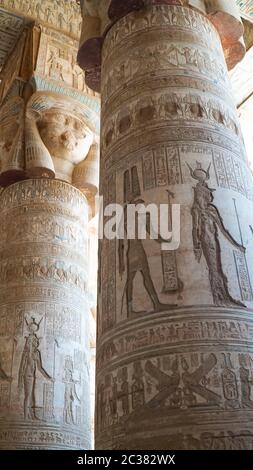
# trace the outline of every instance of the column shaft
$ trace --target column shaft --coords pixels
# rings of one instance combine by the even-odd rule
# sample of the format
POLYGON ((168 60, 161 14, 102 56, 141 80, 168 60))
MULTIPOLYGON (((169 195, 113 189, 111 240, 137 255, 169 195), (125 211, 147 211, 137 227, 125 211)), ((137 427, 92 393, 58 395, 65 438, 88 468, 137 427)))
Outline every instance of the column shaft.
POLYGON ((87 286, 88 268, 87 242, 88 205, 84 196, 69 184, 56 180, 38 179, 20 182, 6 188, 0 195, 0 385, 0 449, 89 449, 91 444, 90 432, 89 385, 89 354, 87 286))
POLYGON ((156 5, 133 12, 116 22, 107 33, 102 49, 102 98, 101 189, 105 203, 134 204, 142 200, 146 203, 167 204, 170 216, 172 203, 181 205, 181 237, 179 249, 175 251, 163 251, 159 240, 102 240, 100 248, 100 266, 97 373, 96 446, 100 449, 213 449, 252 448, 253 437, 252 420, 253 406, 252 389, 252 290, 253 242, 249 224, 249 215, 252 211, 253 187, 235 107, 233 103, 226 65, 218 32, 205 16, 189 8, 170 5, 156 5))

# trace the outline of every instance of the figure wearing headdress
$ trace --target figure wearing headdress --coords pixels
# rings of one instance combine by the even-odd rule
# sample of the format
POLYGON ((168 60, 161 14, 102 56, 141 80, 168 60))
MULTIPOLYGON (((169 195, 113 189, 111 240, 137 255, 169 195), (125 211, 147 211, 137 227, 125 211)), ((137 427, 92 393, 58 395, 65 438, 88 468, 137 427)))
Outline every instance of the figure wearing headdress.
POLYGON ((215 190, 208 187, 207 181, 210 179, 210 164, 207 170, 203 169, 201 163, 197 162, 194 171, 188 164, 192 178, 198 181, 194 189, 194 202, 191 210, 193 225, 193 230, 192 232, 195 258, 199 263, 203 254, 209 270, 209 277, 213 298, 215 305, 226 306, 244 306, 239 300, 235 300, 229 292, 228 285, 228 280, 222 268, 221 251, 219 239, 219 230, 231 245, 245 254, 245 248, 234 239, 225 227, 223 220, 217 208, 213 203, 214 198, 213 194, 215 190))
MULTIPOLYGON (((145 289, 151 299, 153 306, 153 311, 156 312, 167 310, 176 306, 171 304, 164 304, 160 302, 151 275, 149 265, 146 253, 141 239, 139 239, 137 233, 135 239, 127 239, 127 250, 126 254, 127 262, 127 279, 122 300, 122 307, 124 296, 126 293, 127 303, 127 310, 128 316, 135 313, 133 306, 133 292, 134 280, 137 273, 140 272, 142 276, 145 289)), ((127 205, 132 204, 136 205, 145 203, 140 197, 140 187, 137 169, 137 167, 135 166, 131 168, 131 173, 128 169, 124 174, 124 194, 125 210, 124 217, 125 233, 127 233, 127 205)), ((119 247, 118 251, 119 259, 119 271, 121 278, 125 270, 125 264, 124 257, 126 241, 125 239, 123 240, 119 240, 119 247)), ((146 230, 149 235, 151 231, 150 220, 147 213, 147 219, 146 230)), ((157 240, 160 243, 167 242, 158 235, 157 240)))
POLYGON ((39 349, 40 341, 37 335, 42 319, 38 324, 33 317, 30 323, 26 322, 29 334, 26 340, 21 360, 19 371, 19 389, 24 389, 24 417, 27 419, 39 419, 36 415, 36 388, 37 372, 40 372, 45 379, 52 381, 51 377, 44 368, 42 362, 41 353, 39 349))

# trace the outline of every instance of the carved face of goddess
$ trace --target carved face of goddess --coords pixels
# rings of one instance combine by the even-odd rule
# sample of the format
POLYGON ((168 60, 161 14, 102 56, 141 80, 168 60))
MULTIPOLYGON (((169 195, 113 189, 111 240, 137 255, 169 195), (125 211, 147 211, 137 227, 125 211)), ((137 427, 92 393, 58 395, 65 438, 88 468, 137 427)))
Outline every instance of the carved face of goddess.
POLYGON ((89 150, 93 140, 93 135, 89 128, 79 119, 60 110, 51 110, 44 113, 42 118, 38 123, 38 128, 43 142, 49 151, 52 157, 55 157, 70 161, 74 164, 80 163, 86 156, 89 150))

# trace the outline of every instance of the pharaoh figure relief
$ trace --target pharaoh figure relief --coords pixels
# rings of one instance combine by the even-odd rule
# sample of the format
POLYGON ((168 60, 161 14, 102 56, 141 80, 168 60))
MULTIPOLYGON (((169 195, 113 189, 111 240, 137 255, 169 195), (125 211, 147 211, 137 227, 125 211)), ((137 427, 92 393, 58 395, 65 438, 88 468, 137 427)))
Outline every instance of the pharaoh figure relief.
POLYGON ((74 417, 73 407, 76 400, 80 404, 81 402, 76 390, 76 385, 78 382, 74 380, 73 375, 74 371, 74 367, 72 358, 68 356, 65 360, 64 374, 63 381, 65 385, 64 402, 64 422, 67 424, 76 424, 76 421, 74 417))
POLYGON ((245 307, 241 302, 233 298, 228 289, 228 280, 223 270, 222 266, 221 251, 219 239, 219 230, 228 242, 235 248, 245 254, 245 248, 234 239, 226 228, 219 211, 213 203, 215 189, 209 188, 207 182, 210 178, 210 167, 206 170, 203 169, 201 163, 197 162, 196 167, 194 171, 188 164, 192 178, 199 181, 194 189, 194 202, 192 208, 193 231, 192 232, 195 258, 199 263, 203 254, 208 267, 210 284, 214 302, 215 305, 226 306, 236 306, 245 307))
MULTIPOLYGON (((136 232, 136 235, 134 239, 122 240, 119 241, 118 253, 119 257, 119 272, 121 279, 126 270, 126 282, 122 296, 122 311, 123 309, 124 298, 126 297, 127 309, 128 316, 138 313, 144 313, 135 311, 134 306, 133 292, 134 286, 134 282, 137 272, 141 273, 143 281, 144 287, 153 305, 153 312, 163 311, 175 307, 175 305, 161 303, 159 299, 153 282, 147 257, 142 240, 138 237, 136 232)), ((135 165, 130 171, 126 170, 124 174, 124 205, 125 209, 124 214, 124 232, 127 233, 127 204, 132 204, 136 205, 145 203, 141 197, 140 186, 137 168, 135 165)), ((150 224, 150 218, 147 213, 146 231, 149 236, 151 232, 151 229, 154 234, 153 228, 150 224)), ((158 233, 155 241, 160 243, 165 242, 158 233)), ((138 230, 138 220, 136 220, 136 230, 138 230)))

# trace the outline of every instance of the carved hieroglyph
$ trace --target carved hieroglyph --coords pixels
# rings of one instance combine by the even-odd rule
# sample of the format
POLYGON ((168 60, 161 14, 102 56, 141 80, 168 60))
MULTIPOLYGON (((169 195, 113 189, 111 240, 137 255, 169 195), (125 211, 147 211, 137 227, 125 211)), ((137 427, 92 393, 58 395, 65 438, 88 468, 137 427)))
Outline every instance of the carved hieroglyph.
POLYGON ((86 72, 86 82, 94 91, 99 91, 101 84, 101 65, 102 49, 105 36, 115 22, 119 19, 134 11, 140 11, 147 8, 152 5, 170 5, 187 6, 192 7, 203 14, 208 16, 211 22, 216 28, 219 34, 223 47, 227 65, 229 69, 233 68, 243 57, 245 53, 245 47, 243 37, 243 25, 240 16, 239 8, 236 4, 236 0, 83 0, 80 2, 83 19, 83 25, 80 40, 80 45, 77 59, 79 64, 86 72))
POLYGON ((103 449, 175 449, 248 449, 253 447, 253 406, 252 373, 253 369, 252 318, 253 309, 252 292, 253 241, 248 217, 253 208, 253 186, 233 100, 219 35, 209 20, 195 10, 161 3, 131 13, 117 21, 107 33, 102 49, 102 98, 101 189, 105 204, 118 202, 123 205, 141 200, 146 203, 167 204, 177 203, 181 205, 181 242, 177 252, 161 251, 159 240, 103 240, 100 245, 97 374, 96 447, 103 449))
POLYGON ((71 37, 78 38, 80 34, 81 26, 81 20, 79 14, 80 8, 75 0, 54 0, 53 5, 51 0, 43 0, 43 4, 38 0, 30 0, 29 2, 25 0, 0 0, 0 6, 6 10, 19 14, 24 17, 35 19, 40 23, 70 35, 71 37))
POLYGON ((88 269, 88 242, 87 238, 88 210, 87 201, 78 190, 63 182, 49 179, 39 179, 20 182, 8 187, 1 193, 0 226, 0 432, 0 449, 89 449, 91 444, 90 434, 89 385, 89 326, 88 317, 89 307, 87 297, 88 269))

